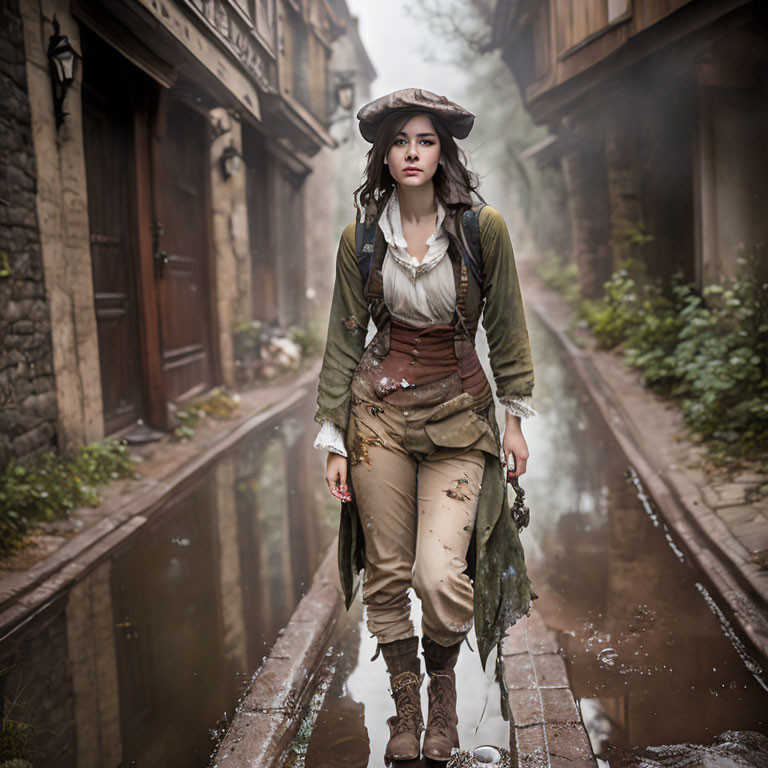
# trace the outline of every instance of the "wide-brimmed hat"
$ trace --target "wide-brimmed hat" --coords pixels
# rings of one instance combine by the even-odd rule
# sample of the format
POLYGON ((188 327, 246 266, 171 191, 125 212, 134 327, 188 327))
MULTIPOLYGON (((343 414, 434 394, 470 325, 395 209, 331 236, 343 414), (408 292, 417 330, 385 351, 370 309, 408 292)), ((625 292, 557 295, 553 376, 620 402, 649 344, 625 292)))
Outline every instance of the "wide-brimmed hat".
POLYGON ((357 114, 361 135, 369 142, 373 143, 378 127, 386 116, 395 110, 417 109, 434 114, 441 119, 453 137, 459 139, 465 138, 471 130, 475 117, 472 113, 445 97, 424 89, 409 88, 396 91, 381 97, 363 106, 357 114))

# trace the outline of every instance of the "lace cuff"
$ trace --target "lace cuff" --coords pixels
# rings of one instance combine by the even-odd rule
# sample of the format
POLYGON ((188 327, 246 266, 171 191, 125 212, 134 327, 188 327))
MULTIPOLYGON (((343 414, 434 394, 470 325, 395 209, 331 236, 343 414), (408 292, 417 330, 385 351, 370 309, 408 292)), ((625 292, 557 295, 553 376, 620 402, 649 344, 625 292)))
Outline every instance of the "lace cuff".
POLYGON ((508 396, 500 398, 500 402, 510 414, 523 418, 527 418, 540 415, 536 411, 532 406, 532 396, 522 396, 520 397, 508 396))
POLYGON ((328 451, 342 456, 347 457, 347 452, 344 443, 344 435, 341 429, 333 422, 329 420, 322 420, 321 427, 314 443, 314 448, 328 451))

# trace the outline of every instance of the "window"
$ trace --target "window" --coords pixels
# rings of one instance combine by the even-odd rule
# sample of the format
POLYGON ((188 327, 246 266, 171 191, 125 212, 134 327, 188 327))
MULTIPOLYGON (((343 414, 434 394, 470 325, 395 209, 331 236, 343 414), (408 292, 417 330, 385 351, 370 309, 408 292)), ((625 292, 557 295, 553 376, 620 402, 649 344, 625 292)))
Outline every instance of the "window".
POLYGON ((630 0, 607 0, 607 20, 609 24, 619 19, 630 12, 630 0))
POLYGON ((558 31, 559 49, 563 51, 560 55, 560 60, 579 50, 618 25, 630 19, 632 15, 632 0, 559 0, 558 13, 558 31))

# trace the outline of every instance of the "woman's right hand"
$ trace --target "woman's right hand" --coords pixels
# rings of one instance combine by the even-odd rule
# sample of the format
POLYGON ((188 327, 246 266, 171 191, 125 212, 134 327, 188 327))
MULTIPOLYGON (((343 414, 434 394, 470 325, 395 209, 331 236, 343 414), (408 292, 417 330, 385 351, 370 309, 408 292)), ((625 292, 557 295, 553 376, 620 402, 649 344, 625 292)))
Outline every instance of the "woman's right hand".
POLYGON ((347 502, 351 501, 352 497, 347 484, 347 458, 335 453, 329 452, 327 459, 326 473, 325 477, 328 488, 331 494, 342 501, 347 502))

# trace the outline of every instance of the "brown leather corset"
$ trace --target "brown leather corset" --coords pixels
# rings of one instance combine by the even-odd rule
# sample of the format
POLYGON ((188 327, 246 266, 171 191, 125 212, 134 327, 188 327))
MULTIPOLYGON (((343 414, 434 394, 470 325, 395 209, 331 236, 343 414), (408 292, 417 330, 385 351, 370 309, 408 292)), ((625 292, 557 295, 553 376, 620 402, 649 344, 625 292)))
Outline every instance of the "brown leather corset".
POLYGON ((380 376, 388 380, 383 389, 410 388, 433 383, 458 372, 462 385, 462 390, 478 398, 483 397, 489 386, 474 349, 460 361, 456 355, 454 340, 455 330, 452 326, 440 325, 423 328, 412 327, 392 318, 390 325, 390 345, 389 352, 379 366, 380 376))

